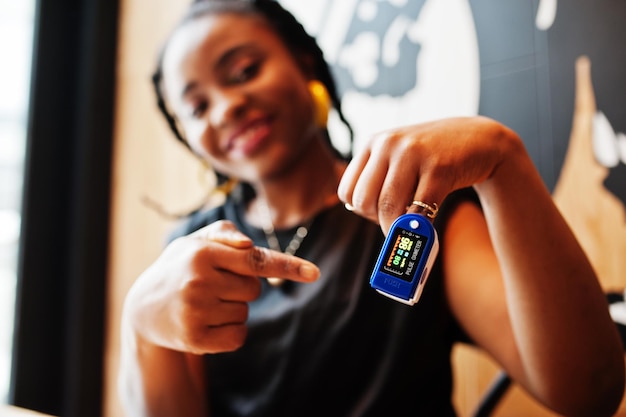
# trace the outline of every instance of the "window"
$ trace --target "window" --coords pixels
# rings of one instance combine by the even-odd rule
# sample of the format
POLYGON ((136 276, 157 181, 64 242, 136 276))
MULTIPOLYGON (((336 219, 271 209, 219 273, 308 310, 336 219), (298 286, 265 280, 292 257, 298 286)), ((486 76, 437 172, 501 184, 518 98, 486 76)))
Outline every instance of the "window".
MULTIPOLYGON (((97 416, 101 414, 107 259, 110 165, 112 144, 118 0, 66 0, 60 8, 58 0, 31 0, 33 22, 32 39, 33 61, 29 83, 27 128, 20 213, 21 222, 16 263, 15 309, 11 364, 11 375, 8 402, 13 405, 54 415, 97 416)), ((24 1, 0 0, 13 8, 24 1)), ((3 57, 1 66, 14 65, 3 57)), ((16 39, 6 36, 14 44, 16 39)))
POLYGON ((22 0, 18 1, 2 0, 0 4, 0 51, 3 63, 0 67, 0 141, 0 401, 4 403, 8 402, 13 332, 17 260, 20 224, 21 195, 26 137, 26 127, 29 91, 34 13, 34 0, 22 0))

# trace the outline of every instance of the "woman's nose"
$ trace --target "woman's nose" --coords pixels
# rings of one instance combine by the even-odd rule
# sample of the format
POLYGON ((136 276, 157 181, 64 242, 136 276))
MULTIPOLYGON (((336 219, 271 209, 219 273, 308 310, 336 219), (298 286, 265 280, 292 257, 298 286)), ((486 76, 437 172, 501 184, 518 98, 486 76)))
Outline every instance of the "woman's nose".
POLYGON ((237 91, 221 91, 213 93, 209 103, 211 103, 209 116, 211 124, 217 127, 225 125, 242 117, 244 112, 247 100, 245 94, 237 91))

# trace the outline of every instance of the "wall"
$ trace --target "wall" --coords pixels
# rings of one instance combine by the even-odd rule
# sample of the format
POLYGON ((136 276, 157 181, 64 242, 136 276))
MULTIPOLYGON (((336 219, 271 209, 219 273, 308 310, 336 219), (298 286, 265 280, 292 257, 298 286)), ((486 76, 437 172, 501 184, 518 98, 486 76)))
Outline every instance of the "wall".
POLYGON ((106 357, 105 406, 104 415, 114 417, 122 416, 117 395, 117 371, 119 356, 119 324, 123 299, 128 289, 134 280, 161 251, 165 235, 174 222, 160 215, 145 203, 146 197, 163 204, 170 211, 184 211, 196 204, 204 189, 201 181, 188 181, 197 177, 201 171, 196 161, 170 136, 166 125, 159 116, 151 88, 150 80, 160 45, 184 8, 184 2, 168 0, 126 0, 121 2, 120 40, 113 175, 112 184, 112 212, 110 250, 110 282, 108 298, 108 323, 106 357))
MULTIPOLYGON (((356 128, 358 147, 361 140, 378 129, 446 116, 484 114, 502 121, 520 133, 555 200, 581 240, 607 290, 626 288, 626 222, 624 214, 626 187, 624 139, 626 78, 621 75, 626 67, 626 51, 617 40, 626 38, 620 20, 626 16, 626 3, 569 1, 500 2, 496 0, 430 0, 426 1, 320 0, 314 3, 284 0, 310 31, 317 34, 328 60, 333 64, 343 94, 346 114, 356 128), (590 58, 581 60, 576 73, 576 61, 583 54, 590 58)), ((156 109, 148 83, 158 49, 184 8, 184 2, 169 0, 126 0, 122 2, 121 38, 115 153, 107 359, 106 416, 120 416, 115 381, 118 357, 118 326, 123 296, 136 276, 158 255, 165 232, 174 224, 141 201, 146 195, 177 212, 195 206, 208 186, 201 179, 189 182, 187 178, 198 178, 201 168, 170 136, 156 109)), ((477 350, 461 345, 454 354, 457 383, 454 399, 461 415, 468 415, 497 371, 497 367, 477 350)), ((553 416, 514 387, 503 401, 497 416, 553 416)), ((345 134, 331 118, 331 130, 338 141, 345 140, 345 134)))

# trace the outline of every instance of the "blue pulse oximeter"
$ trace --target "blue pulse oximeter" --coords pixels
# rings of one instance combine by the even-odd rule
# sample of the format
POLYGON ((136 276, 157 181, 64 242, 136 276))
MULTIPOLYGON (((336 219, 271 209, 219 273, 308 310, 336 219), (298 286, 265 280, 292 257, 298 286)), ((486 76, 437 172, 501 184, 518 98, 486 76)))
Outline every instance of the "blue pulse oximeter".
POLYGON ((383 245, 370 280, 370 285, 380 293, 399 302, 409 305, 415 304, 419 299, 438 252, 439 246, 438 237, 436 231, 428 218, 420 214, 409 213, 401 216, 393 223, 383 245))

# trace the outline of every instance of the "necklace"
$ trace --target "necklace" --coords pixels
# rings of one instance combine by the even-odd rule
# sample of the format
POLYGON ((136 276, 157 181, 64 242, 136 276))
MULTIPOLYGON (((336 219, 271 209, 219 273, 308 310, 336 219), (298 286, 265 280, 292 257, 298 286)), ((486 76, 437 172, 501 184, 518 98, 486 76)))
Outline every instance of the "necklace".
MULTIPOLYGON (((306 225, 299 226, 284 251, 282 249, 271 218, 271 213, 268 205, 266 204, 261 204, 264 208, 264 213, 261 214, 261 218, 263 222, 262 228, 267 242, 270 249, 290 255, 294 255, 307 235, 310 222, 306 225)), ((281 285, 285 281, 283 278, 273 277, 267 277, 267 280, 271 285, 276 287, 281 285)))

